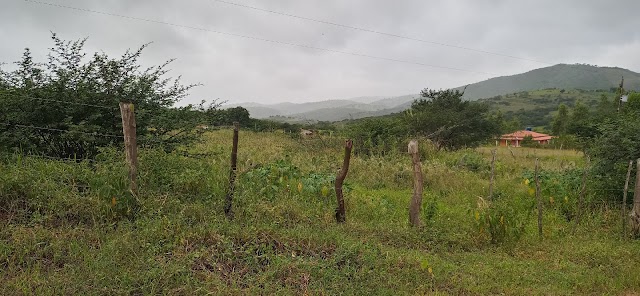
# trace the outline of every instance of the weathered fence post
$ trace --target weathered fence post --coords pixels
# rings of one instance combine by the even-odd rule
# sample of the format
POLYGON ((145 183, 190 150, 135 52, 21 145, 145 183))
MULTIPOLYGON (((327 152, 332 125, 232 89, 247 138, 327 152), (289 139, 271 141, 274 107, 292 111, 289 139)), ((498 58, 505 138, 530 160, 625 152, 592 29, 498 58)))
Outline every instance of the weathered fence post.
POLYGON ((337 201, 337 207, 335 213, 335 218, 338 223, 344 223, 346 220, 346 214, 345 209, 343 192, 342 188, 344 180, 348 172, 350 162, 351 152, 353 145, 352 139, 345 140, 345 151, 343 163, 342 167, 338 174, 336 178, 335 185, 335 189, 337 201))
POLYGON ((239 123, 234 121, 233 126, 233 144, 232 148, 230 169, 229 178, 229 187, 226 195, 224 211, 226 216, 229 218, 233 218, 232 203, 234 193, 235 189, 235 183, 237 168, 237 152, 238 148, 239 128, 239 123))
POLYGON ((633 208, 631 214, 631 223, 632 233, 636 236, 640 234, 640 157, 636 164, 636 180, 634 192, 634 199, 633 208))
POLYGON ((494 186, 495 162, 496 158, 496 149, 492 150, 491 170, 490 182, 489 187, 489 198, 490 202, 493 198, 494 186))
POLYGON ((414 178, 413 195, 410 203, 409 212, 409 219, 411 226, 417 227, 421 225, 420 217, 423 193, 423 178, 421 165, 420 158, 418 151, 418 142, 415 140, 411 140, 408 145, 408 152, 412 158, 414 178))
POLYGON ((130 190, 132 194, 137 195, 137 165, 138 167, 137 154, 136 129, 136 125, 134 107, 133 103, 124 102, 120 102, 119 105, 121 113, 123 133, 124 137, 126 160, 129 170, 130 190))
POLYGON ((626 212, 627 204, 626 206, 627 200, 628 190, 631 172, 633 166, 633 162, 631 159, 629 162, 626 178, 623 195, 623 199, 621 207, 622 227, 622 234, 623 238, 626 238, 626 225, 628 222, 628 220, 626 212))
POLYGON ((536 185, 535 193, 537 202, 538 218, 538 229, 539 237, 541 240, 543 236, 542 225, 542 214, 543 216, 542 201, 540 191, 539 169, 539 160, 540 159, 536 158, 535 163, 535 187, 536 185))
POLYGON ((587 156, 585 167, 583 171, 581 189, 578 201, 578 212, 576 218, 576 222, 574 230, 574 233, 576 229, 578 224, 580 223, 581 217, 583 214, 584 200, 584 196, 586 193, 586 183, 590 158, 591 157, 587 156))

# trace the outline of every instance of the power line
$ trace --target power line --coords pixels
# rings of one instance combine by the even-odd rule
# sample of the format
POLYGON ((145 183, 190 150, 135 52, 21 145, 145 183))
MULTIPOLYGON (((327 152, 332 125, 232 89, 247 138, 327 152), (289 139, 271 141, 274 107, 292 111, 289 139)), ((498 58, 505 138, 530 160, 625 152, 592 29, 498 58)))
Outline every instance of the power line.
POLYGON ((537 60, 515 56, 506 54, 467 47, 454 45, 407 36, 370 29, 348 25, 322 20, 271 10, 223 0, 209 0, 212 1, 232 5, 239 7, 290 17, 334 26, 371 33, 397 38, 409 40, 441 46, 477 52, 514 59, 530 61, 548 65, 554 65, 551 63, 545 62, 537 60))
POLYGON ((67 130, 52 128, 34 126, 30 125, 26 125, 10 123, 0 123, 0 125, 3 125, 11 127, 29 128, 38 130, 53 131, 69 133, 76 133, 94 136, 112 137, 119 138, 123 138, 123 136, 119 135, 109 134, 97 133, 93 133, 77 131, 67 130))
POLYGON ((276 44, 317 50, 369 58, 408 64, 412 64, 426 67, 444 69, 465 72, 489 75, 498 75, 494 73, 470 70, 452 67, 433 65, 424 63, 372 55, 353 52, 330 49, 301 44, 275 40, 252 36, 226 32, 219 31, 205 28, 179 24, 156 20, 129 16, 93 10, 69 6, 45 2, 30 0, 23 0, 27 2, 79 11, 116 17, 133 20, 159 24, 177 27, 207 32, 236 37, 272 43, 276 44))

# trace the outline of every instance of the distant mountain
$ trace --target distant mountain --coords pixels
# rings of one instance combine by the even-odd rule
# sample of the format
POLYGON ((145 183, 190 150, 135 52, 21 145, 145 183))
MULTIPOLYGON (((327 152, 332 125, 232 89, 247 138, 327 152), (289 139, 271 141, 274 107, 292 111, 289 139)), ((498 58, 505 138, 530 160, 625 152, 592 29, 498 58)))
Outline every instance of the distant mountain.
POLYGON ((559 64, 549 67, 537 69, 525 73, 509 76, 492 78, 487 80, 469 85, 465 92, 465 98, 469 100, 474 100, 518 92, 552 88, 565 89, 600 90, 606 90, 618 86, 623 76, 625 80, 625 89, 632 90, 640 90, 640 74, 629 70, 615 67, 602 67, 580 64, 566 65, 568 64, 559 64))
MULTIPOLYGON (((559 64, 553 66, 537 69, 521 74, 493 78, 468 85, 465 91, 464 99, 475 100, 520 92, 546 89, 605 90, 618 87, 620 80, 624 75, 624 87, 628 90, 640 91, 640 74, 629 70, 615 67, 602 67, 580 64, 559 64)), ((239 104, 247 109, 253 118, 267 118, 274 117, 308 121, 338 121, 346 119, 356 119, 365 117, 386 115, 399 112, 408 109, 413 101, 421 96, 416 94, 393 97, 373 96, 366 96, 343 100, 330 100, 306 103, 292 103, 288 102, 268 105, 256 103, 239 104)), ((464 85, 455 89, 463 90, 464 85)))
POLYGON ((347 99, 347 100, 359 103, 362 103, 369 104, 382 99, 387 98, 384 96, 361 96, 363 97, 359 97, 351 98, 347 99))

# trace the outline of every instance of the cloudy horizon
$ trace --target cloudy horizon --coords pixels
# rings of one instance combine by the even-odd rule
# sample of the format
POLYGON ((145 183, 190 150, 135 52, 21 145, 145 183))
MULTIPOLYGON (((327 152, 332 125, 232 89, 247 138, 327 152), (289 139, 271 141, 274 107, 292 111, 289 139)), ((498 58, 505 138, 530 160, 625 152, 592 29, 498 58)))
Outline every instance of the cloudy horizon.
POLYGON ((348 1, 331 0, 302 1, 284 0, 261 2, 256 0, 134 1, 117 0, 94 2, 75 0, 44 0, 40 2, 16 0, 5 0, 0 16, 2 40, 11 40, 0 47, 0 62, 8 63, 19 60, 25 47, 31 48, 37 61, 45 61, 47 49, 53 45, 50 39, 51 31, 67 41, 88 37, 85 52, 103 51, 113 57, 146 43, 153 42, 142 55, 142 65, 156 65, 175 57, 170 75, 183 77, 183 84, 202 83, 181 104, 196 103, 203 99, 210 101, 217 98, 233 103, 250 102, 269 103, 286 102, 306 102, 367 96, 395 96, 418 93, 423 88, 451 88, 496 77, 517 74, 559 63, 580 63, 624 68, 640 73, 640 39, 635 14, 640 8, 640 1, 619 1, 615 4, 576 1, 521 3, 497 0, 479 2, 475 1, 348 1), (349 26, 409 37, 401 38, 344 27, 349 26), (247 8, 247 6, 298 16, 294 17, 247 8), (303 19, 299 17, 335 23, 343 27, 303 19))

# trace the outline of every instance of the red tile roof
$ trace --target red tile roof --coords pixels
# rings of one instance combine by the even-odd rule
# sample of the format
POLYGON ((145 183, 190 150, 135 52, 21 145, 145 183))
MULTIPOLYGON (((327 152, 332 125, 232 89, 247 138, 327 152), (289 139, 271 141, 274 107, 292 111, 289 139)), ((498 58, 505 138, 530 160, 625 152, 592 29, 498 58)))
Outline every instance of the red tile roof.
POLYGON ((549 135, 535 132, 531 131, 524 130, 520 131, 517 131, 513 133, 503 135, 499 138, 502 140, 524 140, 522 139, 528 136, 531 136, 533 140, 537 141, 541 141, 548 140, 552 139, 553 137, 549 135))

